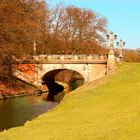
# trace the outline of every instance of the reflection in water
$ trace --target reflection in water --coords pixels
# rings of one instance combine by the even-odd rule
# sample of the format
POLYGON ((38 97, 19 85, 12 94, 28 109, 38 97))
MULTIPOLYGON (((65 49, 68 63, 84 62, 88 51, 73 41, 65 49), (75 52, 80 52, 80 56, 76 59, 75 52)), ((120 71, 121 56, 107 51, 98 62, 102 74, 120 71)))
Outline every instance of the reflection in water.
POLYGON ((12 99, 2 100, 0 102, 0 130, 6 129, 17 126, 23 125, 27 120, 31 120, 41 114, 48 111, 50 109, 51 109, 57 105, 59 103, 47 102, 42 100, 40 96, 28 96, 24 97, 16 98, 12 99))
POLYGON ((42 83, 47 86, 49 90, 49 92, 46 97, 43 98, 46 100, 52 101, 59 102, 62 100, 66 93, 64 92, 69 92, 73 90, 74 90, 80 86, 84 84, 84 80, 74 80, 69 83, 70 84, 66 86, 68 86, 68 91, 64 91, 64 86, 63 88, 64 84, 63 86, 52 80, 53 81, 46 81, 42 83))
POLYGON ((57 95, 59 93, 63 92, 64 88, 63 86, 54 81, 46 81, 42 84, 44 84, 48 87, 49 91, 48 98, 47 96, 47 100, 51 101, 55 101, 54 98, 55 100, 55 95, 57 95))

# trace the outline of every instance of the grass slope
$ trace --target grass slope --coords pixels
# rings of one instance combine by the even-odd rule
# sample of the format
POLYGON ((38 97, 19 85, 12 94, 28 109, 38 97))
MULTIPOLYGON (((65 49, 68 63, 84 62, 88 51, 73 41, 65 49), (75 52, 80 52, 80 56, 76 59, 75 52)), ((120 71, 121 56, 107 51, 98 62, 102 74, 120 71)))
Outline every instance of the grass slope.
POLYGON ((118 69, 116 73, 108 77, 106 81, 98 86, 94 88, 91 83, 88 88, 83 87, 79 90, 75 91, 70 95, 58 106, 54 109, 48 113, 42 115, 37 118, 31 122, 27 123, 22 127, 13 128, 7 131, 0 134, 0 140, 140 140, 140 64, 125 64, 118 69))

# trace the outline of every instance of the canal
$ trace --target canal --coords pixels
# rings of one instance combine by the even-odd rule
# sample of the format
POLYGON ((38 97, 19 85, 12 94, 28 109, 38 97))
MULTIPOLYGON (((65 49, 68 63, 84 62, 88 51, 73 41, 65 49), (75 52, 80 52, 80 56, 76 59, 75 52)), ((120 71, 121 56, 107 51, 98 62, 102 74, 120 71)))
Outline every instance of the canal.
MULTIPOLYGON (((63 98, 65 94, 63 91, 64 90, 60 88, 63 87, 54 82, 52 83, 49 82, 47 86, 49 87, 49 91, 48 98, 50 93, 51 100, 52 99, 54 99, 50 101, 46 100, 43 100, 42 96, 33 95, 29 96, 25 96, 21 97, 8 99, 4 100, 0 100, 0 131, 14 127, 24 125, 25 122, 29 120, 29 121, 42 114, 52 109, 57 105, 59 104, 59 103, 63 98), (62 92, 60 91, 62 90, 62 92)), ((73 80, 75 81, 71 82, 69 86, 70 90, 71 91, 82 85, 84 82, 84 80, 73 80)))
POLYGON ((53 108, 59 103, 55 102, 45 101, 40 97, 42 96, 35 96, 31 95, 33 96, 27 96, 16 98, 9 99, 5 100, 0 100, 0 131, 4 130, 5 129, 9 129, 9 128, 23 125, 26 121, 31 120, 43 113, 44 113, 53 108))

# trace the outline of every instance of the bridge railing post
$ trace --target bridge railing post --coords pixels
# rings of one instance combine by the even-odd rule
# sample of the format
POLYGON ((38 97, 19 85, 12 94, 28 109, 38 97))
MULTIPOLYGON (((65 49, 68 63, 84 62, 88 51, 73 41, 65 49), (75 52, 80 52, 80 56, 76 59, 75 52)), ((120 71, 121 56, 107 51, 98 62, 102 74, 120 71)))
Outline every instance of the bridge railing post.
POLYGON ((40 58, 36 55, 34 55, 33 58, 33 60, 38 61, 39 59, 40 58))
POLYGON ((88 55, 87 58, 87 60, 92 60, 93 56, 92 58, 92 55, 88 55))
POLYGON ((105 55, 100 55, 100 59, 103 60, 105 59, 105 55))
POLYGON ((73 58, 74 56, 74 60, 78 60, 78 55, 74 55, 73 58))
POLYGON ((51 58, 51 55, 48 55, 48 60, 51 60, 52 56, 51 58))
POLYGON ((65 59, 65 55, 60 55, 60 60, 64 60, 65 59))

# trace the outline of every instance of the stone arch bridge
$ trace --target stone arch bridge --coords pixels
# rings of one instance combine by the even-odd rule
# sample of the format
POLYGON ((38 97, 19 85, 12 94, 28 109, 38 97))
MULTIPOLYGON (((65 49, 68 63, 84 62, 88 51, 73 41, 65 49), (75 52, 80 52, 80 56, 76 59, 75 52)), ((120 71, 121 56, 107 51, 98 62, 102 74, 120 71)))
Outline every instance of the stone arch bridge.
POLYGON ((107 74, 107 56, 105 55, 36 55, 31 59, 25 58, 21 60, 19 59, 14 59, 13 66, 14 75, 19 78, 21 79, 37 86, 40 86, 42 82, 42 77, 47 73, 54 70, 71 70, 80 73, 83 77, 85 81, 86 82, 95 80, 104 76, 107 74))

